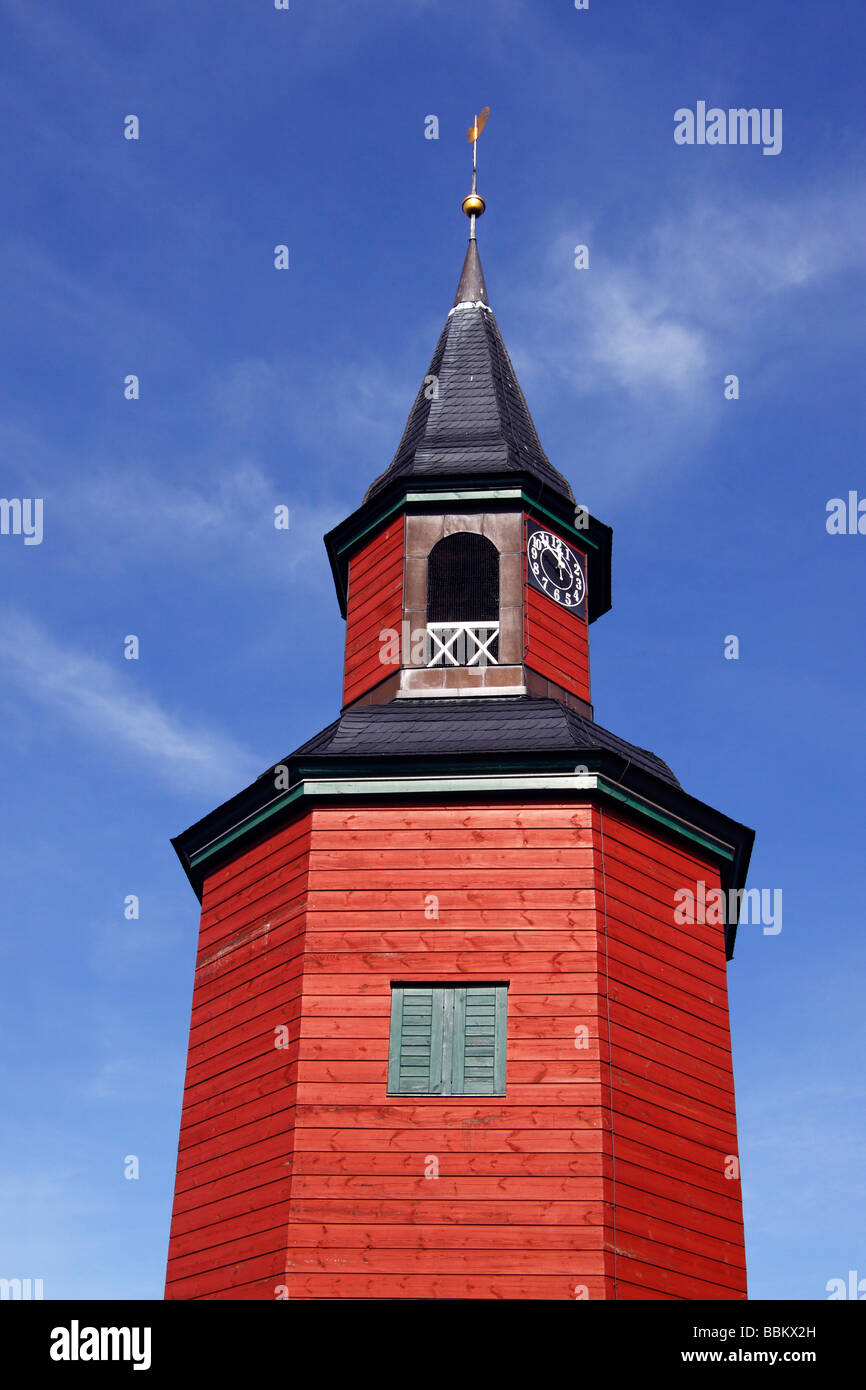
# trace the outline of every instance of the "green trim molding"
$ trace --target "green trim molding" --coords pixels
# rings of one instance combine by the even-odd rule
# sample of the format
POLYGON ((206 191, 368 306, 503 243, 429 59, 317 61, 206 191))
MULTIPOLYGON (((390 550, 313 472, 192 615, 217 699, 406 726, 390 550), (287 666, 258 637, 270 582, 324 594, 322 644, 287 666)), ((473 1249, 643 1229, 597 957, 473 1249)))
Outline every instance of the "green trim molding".
POLYGON ((555 792, 592 792, 627 806, 633 811, 665 826, 670 832, 691 841, 722 860, 733 862, 734 848, 698 829, 679 817, 631 791, 627 792, 607 778, 594 773, 582 774, 548 772, 544 774, 516 774, 439 776, 302 778, 296 785, 189 856, 190 867, 199 868, 234 842, 281 813, 294 803, 307 798, 389 797, 452 794, 555 792))
POLYGON ((337 547, 337 553, 341 555, 355 548, 359 542, 386 522, 407 504, 438 504, 455 502, 502 501, 506 500, 521 501, 527 509, 541 513, 581 543, 594 550, 599 550, 598 544, 589 537, 587 532, 579 530, 543 505, 529 497, 522 488, 509 489, 475 490, 457 490, 437 492, 406 492, 404 496, 385 509, 359 531, 353 534, 337 547))

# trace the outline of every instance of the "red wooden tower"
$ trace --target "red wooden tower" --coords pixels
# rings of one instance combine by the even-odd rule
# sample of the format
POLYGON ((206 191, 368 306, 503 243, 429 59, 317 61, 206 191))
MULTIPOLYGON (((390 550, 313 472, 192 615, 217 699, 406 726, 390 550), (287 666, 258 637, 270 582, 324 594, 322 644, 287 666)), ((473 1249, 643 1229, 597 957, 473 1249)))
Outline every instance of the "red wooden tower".
POLYGON ((663 761, 595 724, 589 693, 588 626, 610 608, 610 529, 575 506, 570 486, 545 456, 488 302, 473 230, 456 297, 391 466, 370 486, 361 506, 325 538, 346 628, 344 703, 339 719, 173 842, 203 905, 166 1284, 167 1299, 384 1298, 745 1299, 746 1284, 726 979, 735 926, 678 922, 678 890, 743 889, 753 832, 687 794, 663 761))

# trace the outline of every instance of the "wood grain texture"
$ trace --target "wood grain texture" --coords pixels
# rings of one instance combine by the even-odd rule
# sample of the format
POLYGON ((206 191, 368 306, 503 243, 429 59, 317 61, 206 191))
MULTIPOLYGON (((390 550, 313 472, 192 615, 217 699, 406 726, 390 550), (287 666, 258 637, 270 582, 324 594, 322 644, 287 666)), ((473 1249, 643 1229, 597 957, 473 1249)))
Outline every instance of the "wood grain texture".
POLYGON ((585 1288, 590 1298, 743 1299, 746 1295, 740 1185, 725 1176, 725 1157, 738 1151, 722 928, 674 923, 675 891, 703 879, 709 888, 719 883, 714 867, 631 820, 588 804, 380 804, 318 807, 213 874, 205 885, 165 1296, 184 1299, 274 1299, 284 1286, 290 1298, 569 1298, 585 1288), (387 1095, 392 983, 425 980, 440 983, 508 983, 506 1095, 387 1095), (287 1047, 274 1048, 275 1026, 285 1026, 287 1047))
POLYGON ((611 1214, 612 1277, 617 1298, 743 1299, 747 1297, 740 1182, 725 1175, 737 1148, 723 928, 704 924, 678 924, 675 919, 676 891, 702 880, 710 887, 719 887, 719 871, 709 863, 671 846, 625 817, 597 807, 593 815, 599 850, 595 882, 600 905, 599 960, 610 1008, 606 1039, 608 1064, 600 1072, 609 1111, 613 1162, 607 1184, 611 1214))
POLYGON ((388 525, 350 559, 349 570, 343 701, 346 705, 357 699, 395 671, 397 666, 382 664, 380 634, 385 629, 401 630, 404 558, 404 519, 401 515, 388 525))
POLYGON ((309 817, 303 817, 209 876, 203 893, 199 953, 193 992, 191 1028, 166 1279, 166 1299, 202 1297, 253 1281, 260 1297, 272 1299, 285 1265, 285 1227, 289 1219, 305 916, 302 910, 308 866, 309 817), (249 1008, 255 1009, 256 1028, 249 1028, 249 1008))
POLYGON ((598 1076, 598 984, 590 810, 577 808, 377 807, 314 812, 308 903, 308 955, 305 969, 292 1211, 286 1275, 292 1297, 437 1297, 463 1275, 460 1297, 534 1296, 573 1298, 576 1283, 603 1292, 606 1255, 599 1238, 607 1144, 601 1125, 602 1088, 598 1076), (385 1097, 392 980, 508 981, 507 1097, 385 1097), (308 1228, 318 1220, 340 1233, 339 1255, 310 1251, 308 1228), (543 1013, 525 1016, 521 1006, 544 991, 543 1013), (576 1051, 575 1027, 588 1028, 589 1046, 576 1051), (512 1030, 529 1022, 525 1056, 512 1030), (559 1236, 562 1225, 573 1229, 566 1249, 559 1236), (424 914, 431 894, 436 901, 437 917, 424 914))

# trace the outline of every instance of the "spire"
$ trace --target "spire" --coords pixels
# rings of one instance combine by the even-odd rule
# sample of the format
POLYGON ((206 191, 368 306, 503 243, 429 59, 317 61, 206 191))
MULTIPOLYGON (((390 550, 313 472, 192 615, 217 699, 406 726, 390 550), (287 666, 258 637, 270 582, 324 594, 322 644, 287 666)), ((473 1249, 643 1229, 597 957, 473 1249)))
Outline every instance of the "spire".
POLYGON ((451 309, 411 411, 399 447, 388 469, 369 488, 364 501, 370 501, 398 478, 462 480, 481 484, 484 476, 522 474, 534 477, 573 506, 573 495, 567 480, 552 466, 543 449, 493 313, 488 304, 475 241, 470 243, 455 307, 451 309))
POLYGON ((472 238, 469 243, 453 307, 468 303, 480 303, 488 307, 489 305, 476 239, 472 238))
POLYGON ((466 133, 473 148, 472 191, 463 199, 462 210, 470 218, 470 238, 455 299, 390 467, 368 488, 365 503, 373 499, 399 478, 453 481, 497 486, 492 480, 519 474, 539 482, 573 507, 573 494, 567 481, 547 460, 489 303, 476 240, 476 220, 485 212, 485 202, 477 190, 477 140, 490 114, 487 106, 466 133))
POLYGON ((473 147, 472 192, 463 200, 462 210, 470 218, 470 240, 453 308, 466 303, 481 303, 488 306, 487 294, 476 241, 476 219, 484 213, 486 205, 484 199, 477 193, 477 140, 489 117, 490 109, 488 105, 475 119, 474 125, 467 130, 467 137, 473 147))

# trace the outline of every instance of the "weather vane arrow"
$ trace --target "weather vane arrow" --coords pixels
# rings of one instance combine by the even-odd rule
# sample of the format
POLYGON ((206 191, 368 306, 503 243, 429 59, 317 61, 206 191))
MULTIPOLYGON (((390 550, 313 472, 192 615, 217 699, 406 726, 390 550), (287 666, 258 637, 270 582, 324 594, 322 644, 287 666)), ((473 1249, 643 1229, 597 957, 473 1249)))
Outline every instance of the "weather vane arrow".
POLYGON ((462 210, 470 219, 470 240, 475 240, 475 231, 476 217, 482 215, 486 206, 484 199, 477 193, 477 141, 490 116, 490 107, 486 106, 480 114, 476 114, 474 124, 467 131, 467 138, 473 147, 472 192, 463 199, 462 210))

